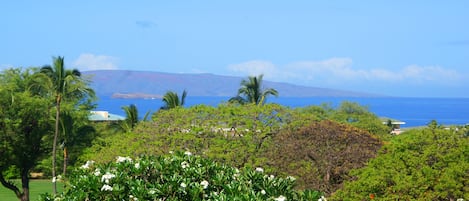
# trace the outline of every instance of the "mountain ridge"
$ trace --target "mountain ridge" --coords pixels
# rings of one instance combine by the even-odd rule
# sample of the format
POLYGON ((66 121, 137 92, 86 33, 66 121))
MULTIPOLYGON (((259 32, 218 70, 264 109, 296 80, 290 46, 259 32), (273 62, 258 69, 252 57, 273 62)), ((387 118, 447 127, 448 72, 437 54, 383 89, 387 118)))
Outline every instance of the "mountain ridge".
MULTIPOLYGON (((138 94, 149 97, 160 97, 168 91, 173 91, 180 94, 184 90, 188 91, 188 96, 215 97, 213 96, 226 97, 236 96, 238 90, 240 86, 241 80, 247 78, 233 76, 219 75, 208 73, 193 74, 187 73, 174 73, 147 71, 127 70, 95 70, 93 71, 85 71, 81 73, 85 76, 89 76, 91 80, 91 86, 99 96, 112 97, 117 94, 131 98, 146 98, 135 95, 138 94)), ((383 95, 333 89, 327 88, 303 86, 288 83, 263 80, 263 87, 276 89, 281 97, 383 97, 383 95)))

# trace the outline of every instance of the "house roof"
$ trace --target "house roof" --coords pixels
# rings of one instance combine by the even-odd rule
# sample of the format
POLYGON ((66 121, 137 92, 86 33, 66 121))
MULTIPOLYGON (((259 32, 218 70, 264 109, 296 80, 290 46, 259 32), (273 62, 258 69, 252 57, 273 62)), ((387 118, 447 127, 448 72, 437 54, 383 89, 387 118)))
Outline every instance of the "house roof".
POLYGON ((381 121, 382 119, 383 124, 387 124, 390 120, 391 122, 391 124, 395 125, 399 124, 400 125, 406 124, 406 122, 390 118, 384 117, 380 117, 381 121))
POLYGON ((92 121, 116 121, 125 120, 125 117, 118 115, 110 113, 106 111, 91 111, 90 113, 89 120, 92 121))

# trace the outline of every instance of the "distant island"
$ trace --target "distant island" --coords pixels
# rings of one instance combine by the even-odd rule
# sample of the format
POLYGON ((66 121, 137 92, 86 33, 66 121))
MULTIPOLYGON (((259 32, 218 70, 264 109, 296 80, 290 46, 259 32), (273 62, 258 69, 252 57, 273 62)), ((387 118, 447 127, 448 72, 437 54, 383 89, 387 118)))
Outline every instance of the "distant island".
POLYGON ((111 98, 128 99, 162 99, 162 95, 153 94, 137 93, 115 93, 111 95, 111 98))
MULTIPOLYGON (((247 77, 240 77, 210 74, 206 73, 198 74, 153 72, 149 71, 113 70, 99 70, 97 71, 86 71, 82 74, 91 78, 91 86, 99 97, 124 98, 142 98, 140 99, 162 98, 161 94, 171 91, 181 94, 184 89, 188 92, 188 96, 209 97, 233 97, 237 95, 241 80, 247 77)), ((269 80, 264 80, 264 87, 276 89, 281 97, 386 97, 382 95, 359 92, 316 87, 302 86, 288 83, 276 82, 269 80)))

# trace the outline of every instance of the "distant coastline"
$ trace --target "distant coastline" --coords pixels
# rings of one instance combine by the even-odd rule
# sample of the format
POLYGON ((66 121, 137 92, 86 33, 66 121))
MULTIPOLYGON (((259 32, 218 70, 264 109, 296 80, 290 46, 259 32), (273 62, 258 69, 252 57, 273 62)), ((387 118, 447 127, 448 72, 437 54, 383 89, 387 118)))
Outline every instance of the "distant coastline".
POLYGON ((156 94, 137 93, 113 93, 111 96, 111 98, 116 99, 162 99, 162 95, 156 94))

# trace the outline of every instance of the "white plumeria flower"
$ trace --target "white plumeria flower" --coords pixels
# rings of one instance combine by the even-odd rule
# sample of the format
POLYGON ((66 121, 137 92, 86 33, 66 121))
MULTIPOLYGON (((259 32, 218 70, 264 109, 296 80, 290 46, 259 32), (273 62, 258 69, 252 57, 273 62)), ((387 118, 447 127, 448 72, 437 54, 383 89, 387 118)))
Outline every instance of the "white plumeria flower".
POLYGON ((200 182, 200 185, 204 186, 203 187, 203 189, 207 189, 207 188, 209 184, 209 182, 205 180, 204 180, 200 182))
POLYGON ((189 167, 189 163, 185 161, 184 160, 181 164, 182 168, 184 169, 189 167))
POLYGON ((276 177, 274 175, 270 175, 269 178, 269 180, 272 180, 276 177))
POLYGON ((100 169, 98 168, 96 168, 94 172, 95 177, 96 176, 100 176, 101 174, 100 169))
POLYGON ((136 196, 130 195, 129 194, 129 199, 134 201, 138 201, 138 198, 134 197, 136 196))
POLYGON ((104 184, 101 189, 101 191, 111 191, 114 189, 112 187, 106 184, 104 184))
POLYGON ((106 183, 107 185, 109 182, 109 180, 115 177, 115 175, 111 173, 107 172, 105 172, 107 173, 103 175, 101 179, 101 181, 106 183))
POLYGON ((257 167, 255 170, 255 171, 260 172, 264 172, 264 169, 260 167, 257 167))
POLYGON ((80 167, 83 169, 88 169, 89 167, 95 163, 95 161, 90 160, 88 161, 83 165, 80 167))
POLYGON ((186 185, 184 182, 179 185, 183 188, 186 188, 187 187, 187 183, 186 185))
POLYGON ((192 153, 188 151, 187 150, 184 154, 188 156, 191 156, 192 154, 192 153))
POLYGON ((265 190, 261 190, 261 194, 264 195, 266 194, 266 191, 265 190))
POLYGON ((126 162, 132 162, 132 159, 129 157, 124 157, 118 156, 117 158, 116 156, 116 161, 117 163, 126 162))
POLYGON ((320 201, 327 201, 327 199, 323 196, 322 196, 317 200, 320 201))
POLYGON ((287 200, 285 196, 281 195, 273 200, 278 201, 283 201, 287 200))
POLYGON ((139 169, 140 168, 140 164, 139 163, 135 163, 134 167, 137 169, 139 169))

